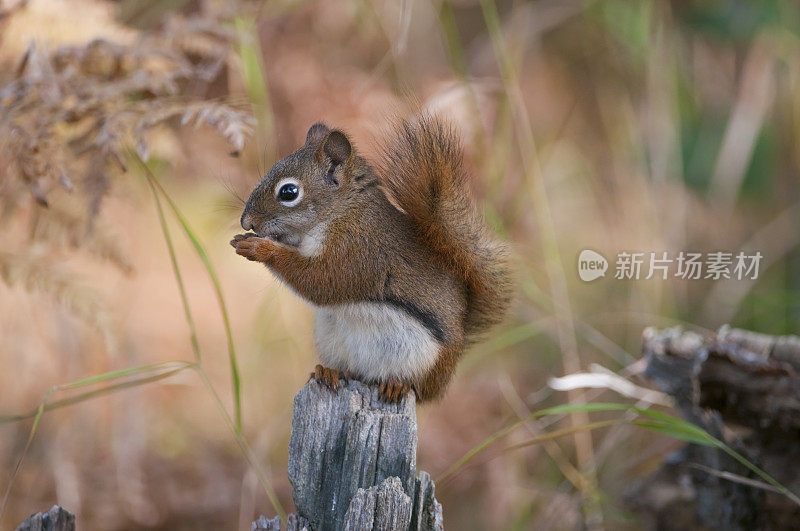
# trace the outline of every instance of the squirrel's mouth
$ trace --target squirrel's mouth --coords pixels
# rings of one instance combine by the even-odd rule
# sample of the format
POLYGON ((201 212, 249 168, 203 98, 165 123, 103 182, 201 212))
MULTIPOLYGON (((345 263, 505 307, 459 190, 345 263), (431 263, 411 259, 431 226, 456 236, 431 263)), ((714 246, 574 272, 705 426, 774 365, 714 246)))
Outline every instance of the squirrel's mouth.
POLYGON ((260 237, 285 246, 296 247, 300 246, 300 238, 291 227, 281 220, 274 218, 261 219, 253 231, 260 237))
POLYGON ((293 247, 297 247, 299 244, 299 237, 292 233, 279 227, 274 226, 270 227, 263 227, 261 231, 255 232, 258 236, 280 244, 293 247))
POLYGON ((267 238, 278 243, 288 246, 293 247, 298 247, 300 243, 300 238, 293 234, 285 232, 273 232, 268 235, 267 238))

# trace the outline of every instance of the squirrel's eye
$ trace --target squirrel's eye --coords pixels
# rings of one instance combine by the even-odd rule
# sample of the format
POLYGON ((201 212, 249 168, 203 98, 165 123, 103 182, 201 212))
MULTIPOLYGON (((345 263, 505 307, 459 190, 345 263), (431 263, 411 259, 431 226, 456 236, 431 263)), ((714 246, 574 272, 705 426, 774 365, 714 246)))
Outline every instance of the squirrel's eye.
POLYGON ((279 190, 277 196, 278 200, 282 202, 290 202, 296 199, 299 195, 299 189, 297 185, 292 183, 287 183, 282 186, 279 190))
POLYGON ((300 203, 304 195, 302 186, 298 180, 294 178, 286 178, 281 180, 275 185, 274 192, 276 200, 286 207, 293 207, 300 203))

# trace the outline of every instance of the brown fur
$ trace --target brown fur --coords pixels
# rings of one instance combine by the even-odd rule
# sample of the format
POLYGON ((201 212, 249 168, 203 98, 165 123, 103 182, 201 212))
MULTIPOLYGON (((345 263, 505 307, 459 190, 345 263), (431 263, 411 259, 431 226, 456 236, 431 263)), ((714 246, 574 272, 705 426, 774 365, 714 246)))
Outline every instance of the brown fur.
MULTIPOLYGON (((461 166, 461 155, 453 134, 435 119, 425 118, 414 124, 404 123, 395 141, 389 144, 378 173, 359 155, 342 132, 329 130, 322 124, 313 125, 302 148, 278 163, 252 193, 242 217, 242 227, 261 233, 237 235, 231 243, 246 258, 264 263, 300 295, 316 305, 330 305, 352 302, 383 302, 405 309, 429 328, 442 346, 433 368, 417 381, 410 381, 422 401, 442 396, 467 341, 501 319, 509 304, 510 285, 507 259, 503 247, 491 239, 470 200, 461 166), (320 254, 304 258, 296 249, 303 235, 322 220, 330 222, 320 254), (297 180, 304 191, 303 202, 290 209, 275 199, 275 185, 288 176, 297 180)), ((393 382, 392 394, 403 387, 402 382, 393 382)))
POLYGON ((458 140, 452 128, 432 116, 424 116, 415 122, 401 122, 394 138, 384 146, 379 168, 383 184, 398 206, 408 213, 413 221, 416 235, 444 266, 463 282, 466 288, 467 310, 464 321, 466 337, 471 339, 501 321, 511 301, 511 289, 509 259, 506 247, 492 237, 474 205, 468 191, 467 175, 463 168, 463 158, 458 140))

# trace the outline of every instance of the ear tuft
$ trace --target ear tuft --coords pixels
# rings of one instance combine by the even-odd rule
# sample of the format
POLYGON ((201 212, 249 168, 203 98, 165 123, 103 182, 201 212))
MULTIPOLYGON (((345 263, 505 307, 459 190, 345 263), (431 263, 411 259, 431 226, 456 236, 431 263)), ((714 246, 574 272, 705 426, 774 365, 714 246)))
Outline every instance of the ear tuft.
POLYGON ((314 124, 309 128, 306 139, 306 144, 319 142, 325 139, 330 132, 330 130, 323 122, 319 122, 314 124))
POLYGON ((328 136, 323 147, 325 155, 329 157, 333 163, 338 165, 344 163, 349 159, 352 152, 351 144, 345 134, 337 130, 333 130, 328 136))

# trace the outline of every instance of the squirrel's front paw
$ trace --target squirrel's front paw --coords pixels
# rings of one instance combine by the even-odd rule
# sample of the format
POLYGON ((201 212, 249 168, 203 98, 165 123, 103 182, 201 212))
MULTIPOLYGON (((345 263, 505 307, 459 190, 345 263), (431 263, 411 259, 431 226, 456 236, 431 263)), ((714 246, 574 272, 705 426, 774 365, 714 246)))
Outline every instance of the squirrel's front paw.
POLYGON ((236 235, 230 242, 231 246, 235 249, 236 253, 252 261, 265 262, 271 257, 274 246, 268 239, 261 238, 254 234, 250 233, 236 235))

